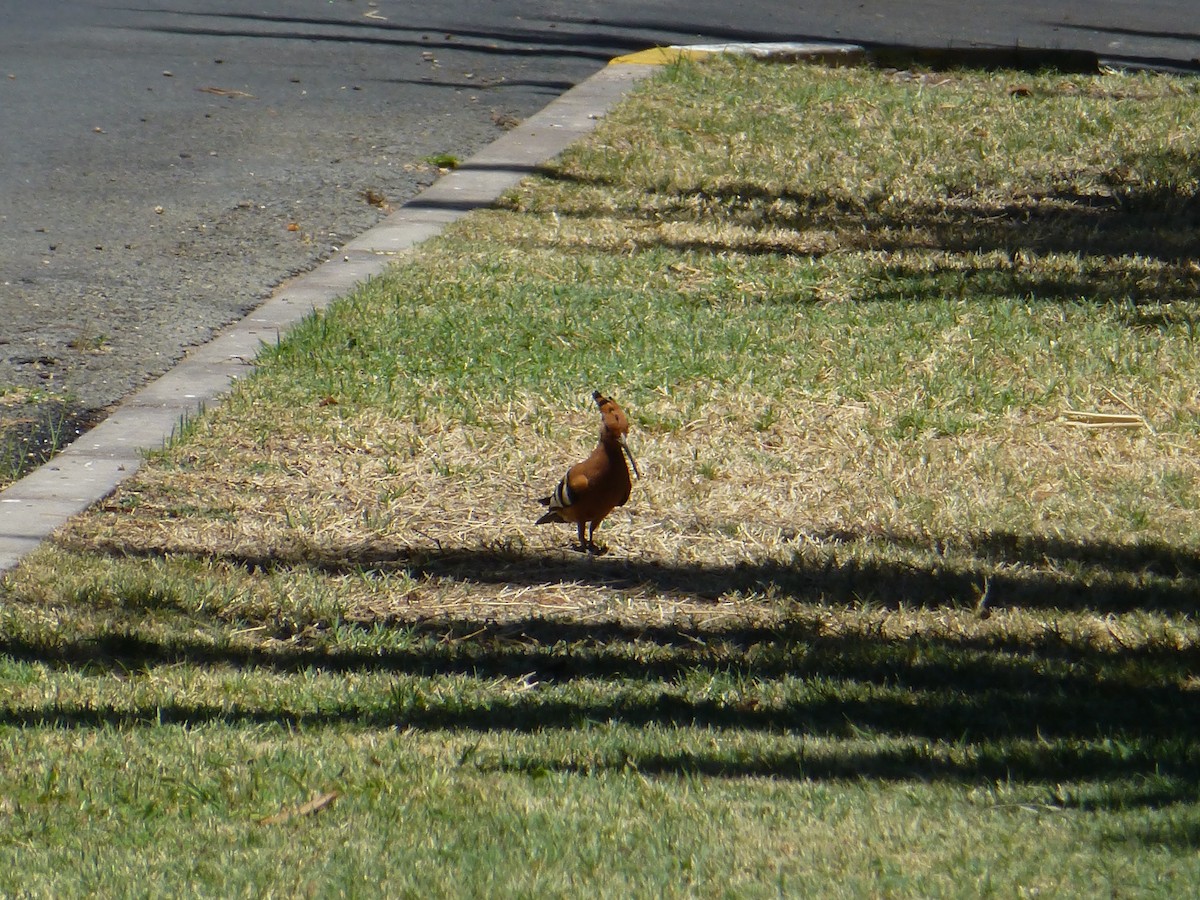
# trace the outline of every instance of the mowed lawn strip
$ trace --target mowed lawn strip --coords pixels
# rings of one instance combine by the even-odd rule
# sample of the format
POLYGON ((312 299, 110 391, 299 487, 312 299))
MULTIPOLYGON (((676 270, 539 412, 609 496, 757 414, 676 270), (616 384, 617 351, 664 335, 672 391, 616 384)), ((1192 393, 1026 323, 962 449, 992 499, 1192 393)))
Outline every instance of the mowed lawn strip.
POLYGON ((1168 76, 886 71, 720 62, 670 66, 609 115, 593 137, 268 349, 225 404, 192 421, 128 483, 4 580, 0 599, 0 893, 286 895, 712 896, 1194 895, 1200 885, 1200 562, 1197 293, 1200 82, 1168 76), (632 417, 631 445, 645 477, 596 535, 609 552, 595 558, 572 551, 573 527, 535 526, 540 498, 597 440, 593 388, 615 397, 632 417))

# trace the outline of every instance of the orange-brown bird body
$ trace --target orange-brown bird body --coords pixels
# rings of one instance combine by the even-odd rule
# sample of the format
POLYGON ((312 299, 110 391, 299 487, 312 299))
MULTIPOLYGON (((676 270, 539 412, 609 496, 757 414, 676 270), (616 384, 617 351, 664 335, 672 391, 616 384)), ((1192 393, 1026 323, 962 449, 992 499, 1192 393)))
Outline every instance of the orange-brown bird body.
POLYGON ((624 412, 616 402, 595 390, 593 396, 602 418, 599 443, 587 459, 571 467, 551 495, 539 501, 550 508, 536 523, 569 522, 578 524, 579 550, 598 553, 593 534, 602 520, 617 507, 625 504, 631 495, 631 479, 626 456, 633 465, 634 473, 640 477, 636 463, 626 444, 629 422, 624 412))

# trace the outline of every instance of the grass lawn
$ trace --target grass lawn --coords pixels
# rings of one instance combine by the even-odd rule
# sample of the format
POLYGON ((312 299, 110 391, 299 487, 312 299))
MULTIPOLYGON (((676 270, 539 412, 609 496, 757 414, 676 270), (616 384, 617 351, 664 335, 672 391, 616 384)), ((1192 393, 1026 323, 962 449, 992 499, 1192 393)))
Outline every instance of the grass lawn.
POLYGON ((1200 892, 1200 353, 1199 81, 1162 76, 890 71, 721 62, 670 66, 611 114, 591 139, 262 353, 258 372, 0 584, 0 894, 283 896, 1193 896, 1200 892), (597 535, 607 554, 573 552, 573 527, 535 527, 540 497, 596 442, 595 388, 614 396, 629 413, 642 480, 597 535))

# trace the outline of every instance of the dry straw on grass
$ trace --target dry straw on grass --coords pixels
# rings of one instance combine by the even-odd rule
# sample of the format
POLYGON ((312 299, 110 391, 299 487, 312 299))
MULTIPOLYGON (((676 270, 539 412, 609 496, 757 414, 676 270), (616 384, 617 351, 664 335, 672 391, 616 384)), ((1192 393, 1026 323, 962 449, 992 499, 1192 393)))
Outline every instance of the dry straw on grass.
MULTIPOLYGON (((537 498, 561 466, 593 442, 591 416, 577 415, 563 439, 541 436, 526 423, 503 418, 468 427, 432 420, 417 427, 370 411, 345 420, 335 413, 317 430, 307 421, 283 424, 268 448, 240 442, 238 423, 217 416, 203 438, 195 438, 187 465, 151 468, 92 515, 79 520, 59 539, 66 546, 127 554, 199 557, 249 567, 296 567, 337 574, 361 569, 426 574, 383 584, 344 578, 337 584, 343 617, 359 622, 463 614, 505 618, 531 614, 656 619, 747 615, 746 594, 768 589, 771 579, 724 577, 706 584, 704 572, 771 565, 802 570, 898 541, 918 549, 910 564, 923 567, 922 554, 955 544, 975 583, 982 585, 998 564, 974 559, 973 543, 993 533, 1070 537, 1081 516, 1105 515, 1107 487, 1137 479, 1150 467, 1195 473, 1195 461, 1147 431, 1083 442, 1066 428, 1018 415, 966 436, 910 441, 872 437, 883 427, 863 405, 800 404, 780 412, 768 428, 756 431, 751 413, 765 405, 762 397, 735 396, 705 405, 705 415, 668 432, 633 434, 643 473, 628 507, 617 511, 600 531, 610 555, 593 562, 568 549, 570 530, 536 527, 537 498), (401 430, 414 450, 396 454, 393 440, 376 440, 401 430), (654 567, 676 573, 695 570, 695 577, 654 578, 654 567)), ((1153 525, 1156 534, 1191 525, 1192 510, 1163 507, 1153 525)), ((820 600, 823 580, 815 577, 809 599, 820 600)), ((886 600, 890 586, 880 583, 876 595, 886 600)))

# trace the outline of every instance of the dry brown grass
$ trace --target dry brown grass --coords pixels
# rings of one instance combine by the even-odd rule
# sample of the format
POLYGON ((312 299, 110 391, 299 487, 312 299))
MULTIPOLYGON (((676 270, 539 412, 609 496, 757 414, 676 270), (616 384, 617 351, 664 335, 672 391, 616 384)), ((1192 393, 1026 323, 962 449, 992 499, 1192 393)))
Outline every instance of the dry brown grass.
MULTIPOLYGON (((568 550, 567 530, 534 526, 538 497, 563 462, 582 454, 595 438, 591 411, 579 410, 551 437, 534 428, 532 409, 511 407, 471 427, 433 418, 413 424, 371 410, 346 417, 335 409, 277 418, 269 442, 247 441, 236 417, 215 414, 167 466, 153 466, 60 536, 63 547, 138 557, 183 555, 251 567, 312 567, 334 579, 343 617, 358 622, 457 614, 487 617, 553 615, 657 618, 744 615, 772 591, 797 601, 846 600, 849 587, 835 571, 893 552, 927 577, 928 604, 971 608, 972 590, 983 592, 990 579, 1047 573, 1062 562, 995 547, 1009 540, 1088 546, 1094 522, 1122 515, 1117 504, 1137 502, 1150 512, 1138 534, 1107 538, 1090 553, 1101 565, 1107 543, 1143 556, 1151 569, 1176 535, 1194 528, 1194 510, 1179 502, 1177 481, 1155 482, 1155 473, 1170 473, 1192 485, 1197 474, 1196 455, 1177 436, 1143 428, 1082 433, 1063 418, 1015 413, 957 436, 923 440, 883 439, 893 398, 842 404, 802 403, 776 410, 764 428, 761 411, 779 399, 744 395, 708 398, 700 415, 669 429, 635 430, 634 444, 644 475, 628 508, 617 511, 600 531, 611 552, 594 562, 568 550), (346 576, 359 569, 427 573, 386 585, 346 576), (938 580, 939 565, 958 572, 955 579, 938 580)), ((918 602, 909 587, 881 582, 862 594, 890 606, 918 602)), ((670 396, 645 401, 638 412, 651 421, 678 412, 670 396)), ((1033 598, 1022 591, 1014 598, 993 597, 994 608, 1033 598)))

